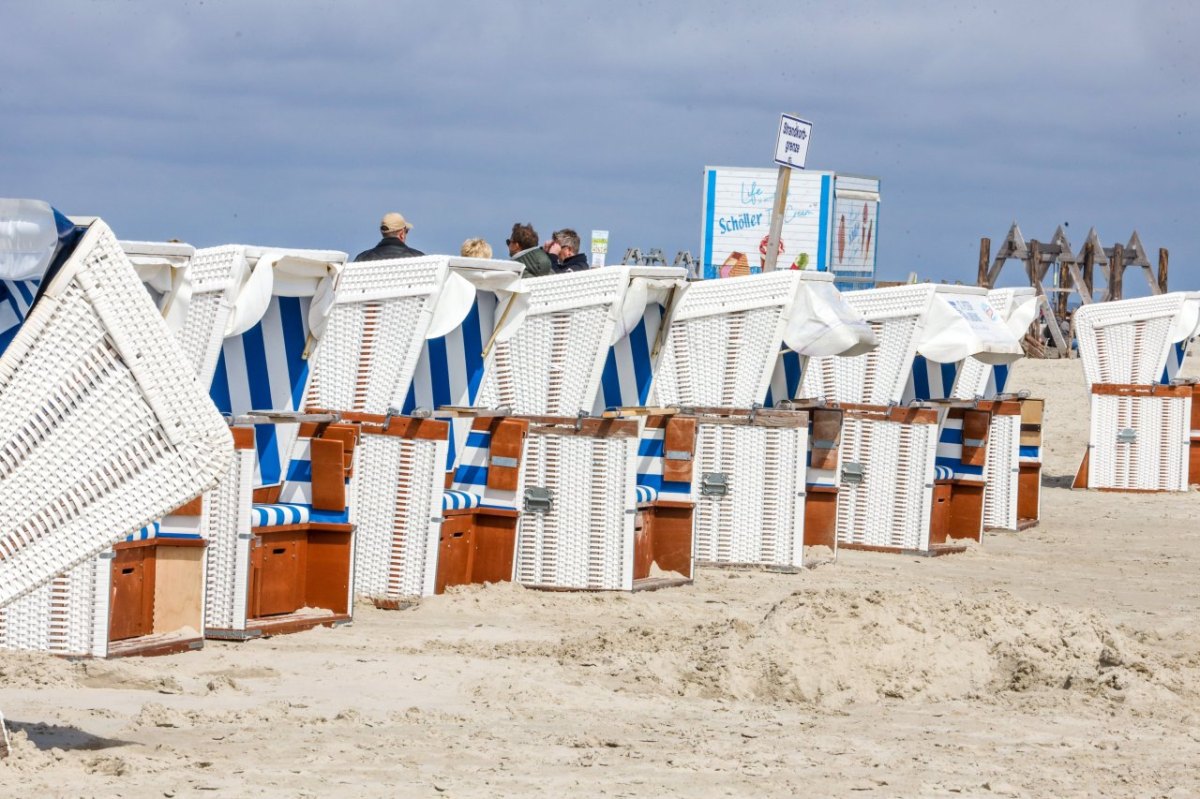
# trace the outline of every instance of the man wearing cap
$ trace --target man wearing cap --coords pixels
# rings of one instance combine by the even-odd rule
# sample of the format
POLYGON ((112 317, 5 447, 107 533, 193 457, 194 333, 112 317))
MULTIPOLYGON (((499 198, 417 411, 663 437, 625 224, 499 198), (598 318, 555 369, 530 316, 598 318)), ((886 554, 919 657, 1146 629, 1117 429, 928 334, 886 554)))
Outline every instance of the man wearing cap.
POLYGON ((395 212, 388 212, 382 219, 380 226, 380 231, 383 237, 376 246, 360 253, 355 257, 354 261, 370 261, 421 256, 425 254, 405 244, 407 233, 413 227, 402 214, 395 212))

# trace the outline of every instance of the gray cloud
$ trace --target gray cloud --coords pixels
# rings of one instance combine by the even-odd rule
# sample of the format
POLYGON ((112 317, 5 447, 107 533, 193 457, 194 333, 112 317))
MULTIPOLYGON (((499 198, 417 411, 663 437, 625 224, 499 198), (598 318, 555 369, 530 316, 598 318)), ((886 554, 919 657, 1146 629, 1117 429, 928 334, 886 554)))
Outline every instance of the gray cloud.
POLYGON ((698 250, 703 165, 769 165, 777 113, 796 111, 815 121, 810 167, 881 176, 884 196, 880 237, 880 275, 972 279, 979 236, 1001 237, 1015 218, 1029 237, 1046 237, 1064 220, 1077 243, 1093 224, 1107 241, 1124 240, 1135 226, 1149 248, 1170 247, 1176 286, 1195 285, 1200 236, 1195 230, 1200 58, 1190 44, 1200 33, 1200 15, 1182 3, 1136 7, 1118 3, 994 5, 770 2, 752 4, 552 3, 214 2, 174 4, 104 2, 39 4, 7 9, 0 41, 1 162, 8 195, 41 197, 70 212, 101 214, 125 237, 180 237, 200 245, 240 241, 361 249, 373 243, 376 220, 385 210, 400 209, 416 223, 412 241, 427 251, 452 251, 467 236, 484 235, 498 248, 513 221, 532 221, 543 233, 560 226, 609 228, 616 253, 631 245, 698 250))

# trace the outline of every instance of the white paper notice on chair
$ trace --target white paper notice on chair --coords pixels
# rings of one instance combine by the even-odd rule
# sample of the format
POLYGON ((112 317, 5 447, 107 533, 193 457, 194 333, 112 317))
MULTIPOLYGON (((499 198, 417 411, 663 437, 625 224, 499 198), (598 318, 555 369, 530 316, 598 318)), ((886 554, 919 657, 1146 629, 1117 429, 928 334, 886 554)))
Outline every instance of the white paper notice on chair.
POLYGON ((992 307, 984 291, 978 293, 956 292, 950 296, 939 292, 933 299, 925 325, 925 335, 918 348, 918 354, 940 363, 953 363, 972 356, 988 364, 1010 363, 1024 355, 1020 342, 992 307))

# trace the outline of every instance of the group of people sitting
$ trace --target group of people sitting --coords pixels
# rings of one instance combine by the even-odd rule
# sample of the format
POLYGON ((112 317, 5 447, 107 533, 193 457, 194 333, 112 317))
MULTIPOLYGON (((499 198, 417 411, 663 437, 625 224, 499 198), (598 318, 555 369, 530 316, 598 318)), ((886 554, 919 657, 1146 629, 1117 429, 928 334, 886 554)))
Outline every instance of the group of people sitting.
MULTIPOLYGON (((506 241, 510 258, 524 264, 523 277, 532 277, 588 269, 589 265, 586 256, 580 252, 580 239, 576 231, 568 228, 556 231, 548 241, 539 244, 539 237, 532 225, 516 223, 506 241)), ((381 219, 380 230, 383 239, 375 246, 358 254, 354 261, 369 261, 420 256, 425 254, 407 244, 407 237, 412 226, 401 213, 389 212, 381 219)), ((463 243, 460 254, 466 257, 493 258, 493 249, 483 238, 470 238, 463 243)))

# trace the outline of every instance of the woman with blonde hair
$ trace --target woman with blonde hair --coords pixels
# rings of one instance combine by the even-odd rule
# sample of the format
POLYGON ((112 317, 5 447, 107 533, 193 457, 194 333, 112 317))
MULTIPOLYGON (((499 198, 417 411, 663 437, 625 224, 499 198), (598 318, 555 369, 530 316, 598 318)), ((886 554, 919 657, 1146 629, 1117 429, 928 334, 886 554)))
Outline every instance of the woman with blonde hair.
POLYGON ((483 238, 472 238, 465 240, 461 248, 460 255, 464 257, 468 257, 489 259, 492 258, 493 252, 491 247, 483 238))

